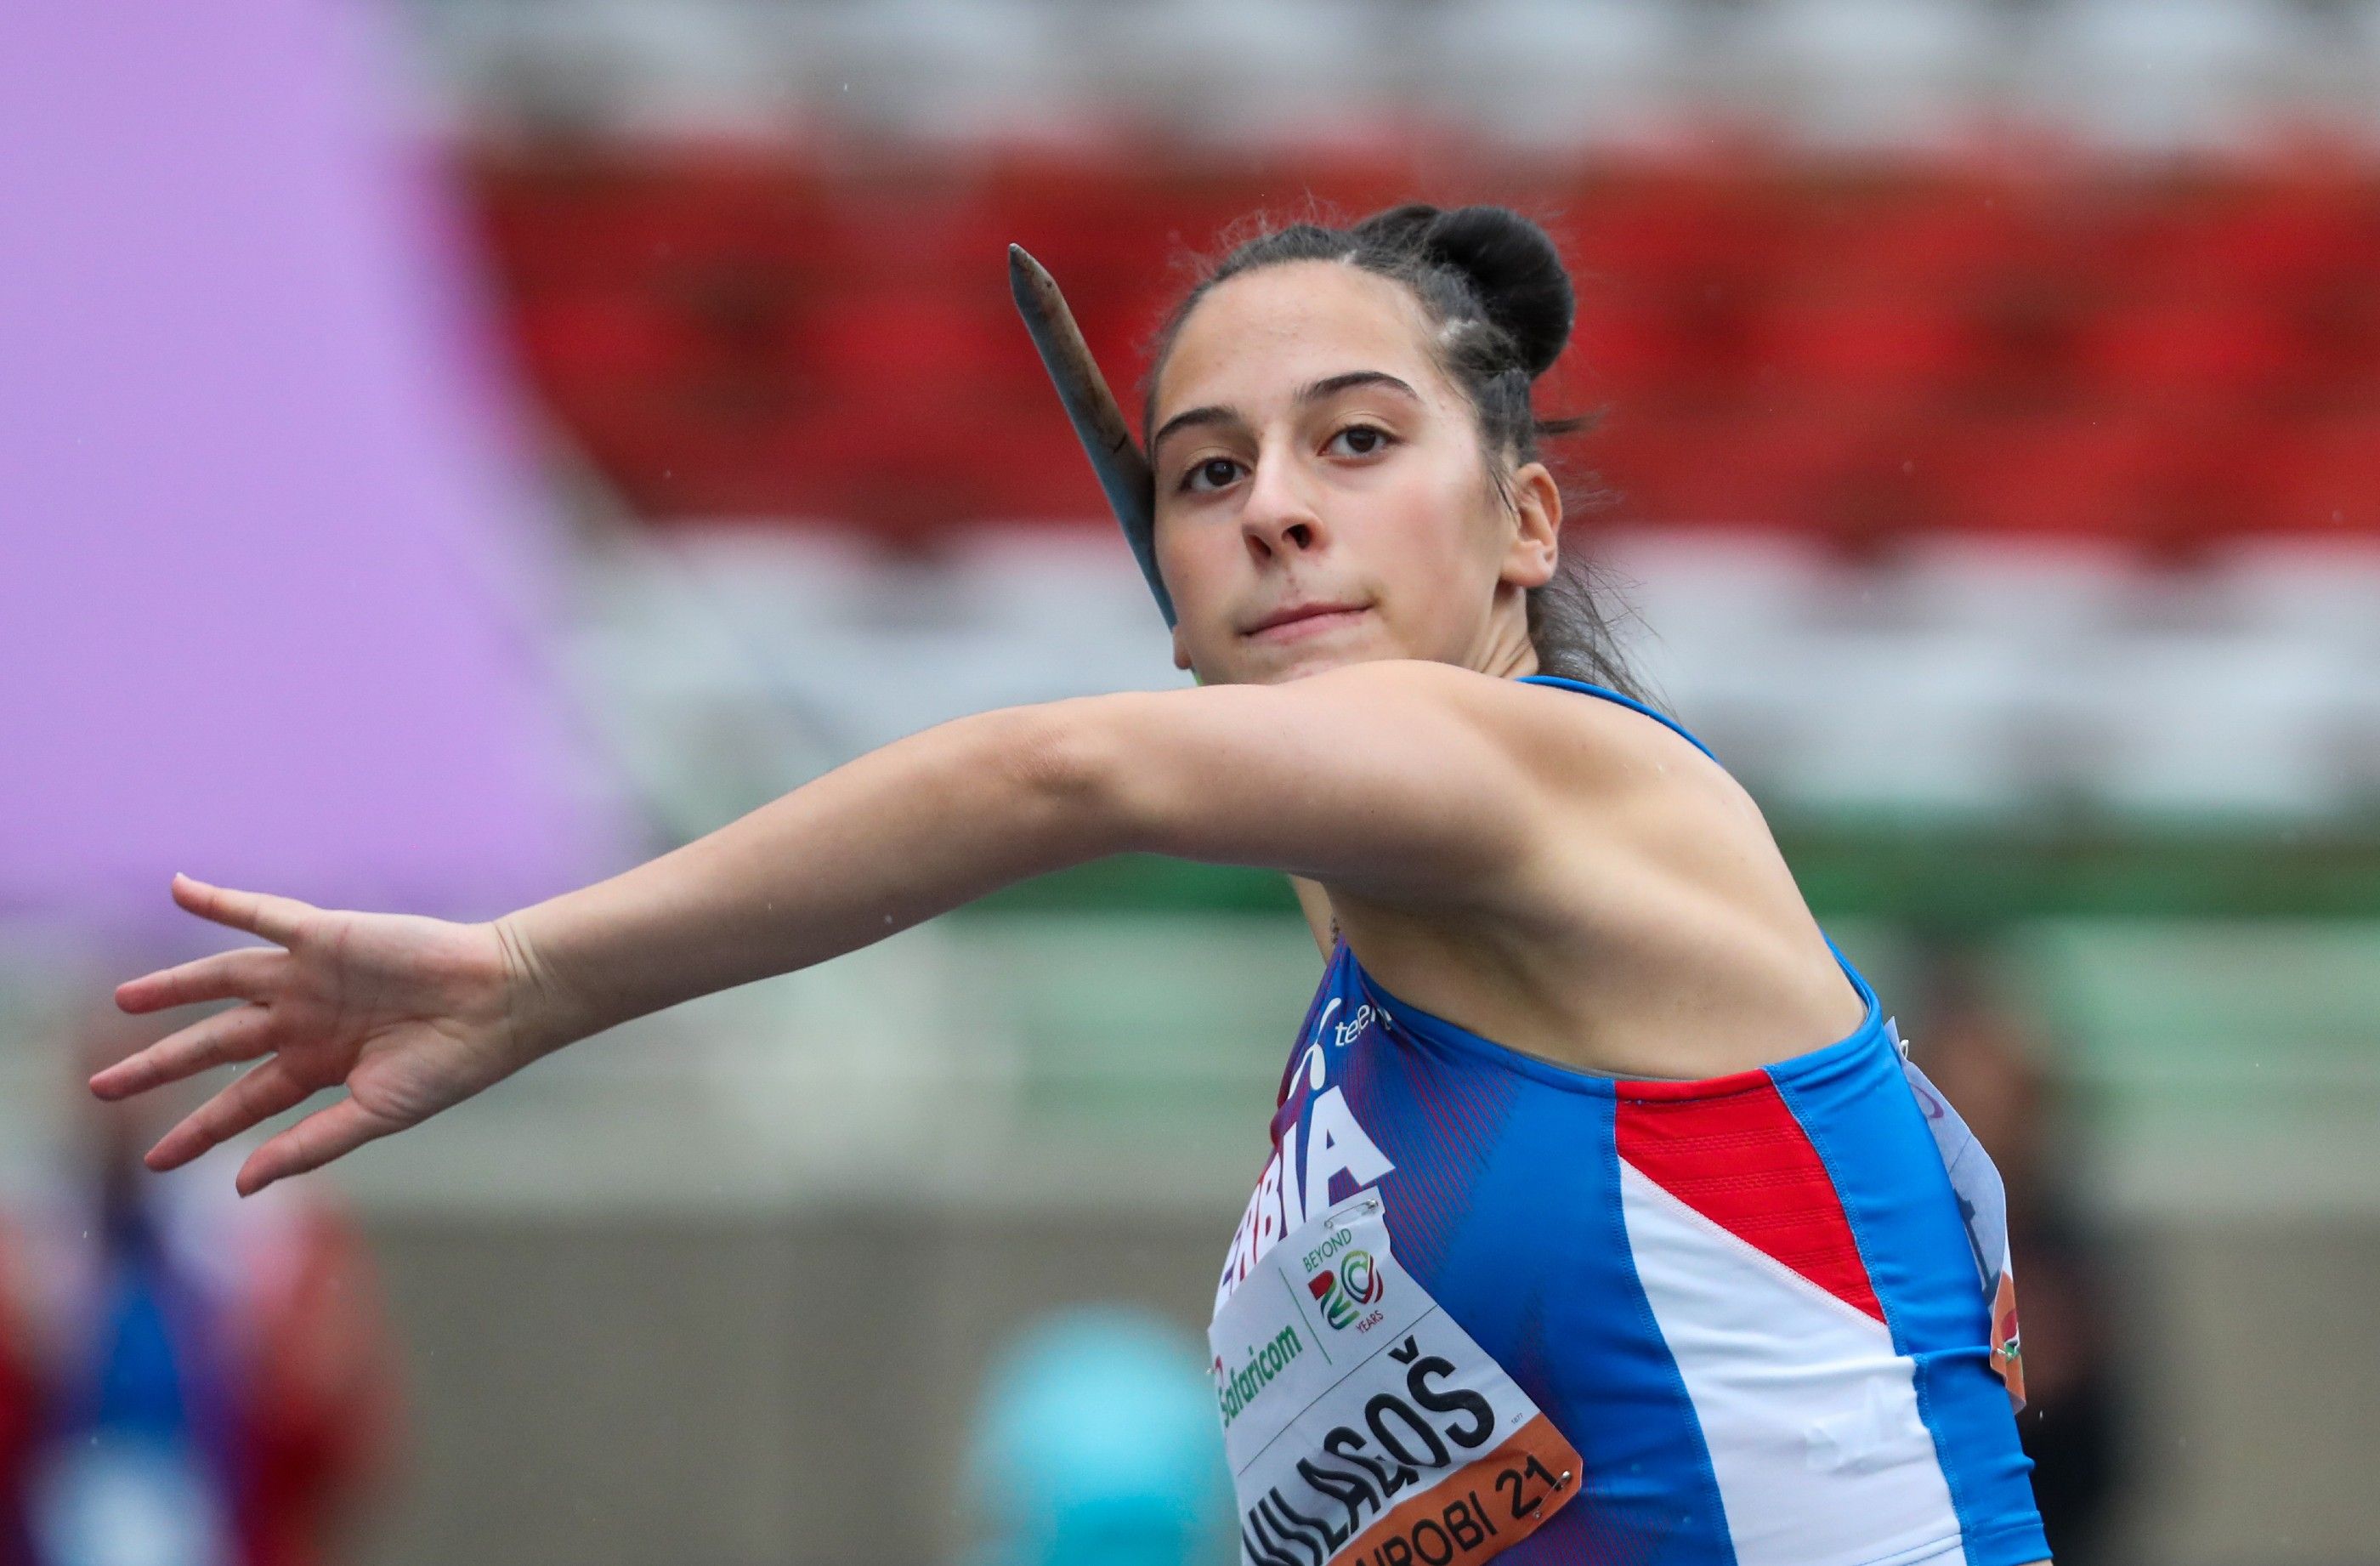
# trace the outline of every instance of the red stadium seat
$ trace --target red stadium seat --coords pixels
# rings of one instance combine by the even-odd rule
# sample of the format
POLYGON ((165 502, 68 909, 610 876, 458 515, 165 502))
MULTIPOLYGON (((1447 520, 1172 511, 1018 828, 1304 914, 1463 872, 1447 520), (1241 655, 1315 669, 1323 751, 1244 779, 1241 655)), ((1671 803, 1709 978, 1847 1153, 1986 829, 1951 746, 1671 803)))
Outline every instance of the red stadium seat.
POLYGON ((2380 408, 2362 415, 2265 429, 2255 451, 2255 485, 2261 504, 2250 523, 2262 531, 2318 536, 2355 536, 2380 541, 2380 408))
POLYGON ((2137 534, 2143 526, 2142 497, 2165 452, 2159 431, 2153 422, 2131 416, 2095 416, 2086 410, 2070 409, 1980 417, 1949 426, 1914 459, 1920 468, 1934 471, 1945 509, 1941 525, 1961 530, 2017 534, 2137 534))
POLYGON ((2270 305, 2240 297, 2165 295, 2115 304, 2081 326, 2077 343, 2079 386, 2085 395, 2140 405, 2239 404, 2271 396, 2300 365, 2298 345, 2287 321, 2270 305))
POLYGON ((1830 295, 1778 300, 1757 322, 1752 352, 1763 375, 1821 397, 1908 398, 1937 395, 1951 385, 1977 356, 1979 331, 1973 321, 1952 312, 1942 301, 1889 295, 1830 295))

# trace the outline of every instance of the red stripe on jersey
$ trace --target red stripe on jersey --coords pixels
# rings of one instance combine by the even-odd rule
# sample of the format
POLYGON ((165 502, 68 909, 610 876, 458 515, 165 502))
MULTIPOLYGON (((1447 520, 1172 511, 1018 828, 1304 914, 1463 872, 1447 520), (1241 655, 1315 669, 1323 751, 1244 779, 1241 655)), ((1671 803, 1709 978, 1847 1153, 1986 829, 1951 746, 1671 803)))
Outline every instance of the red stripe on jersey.
POLYGON ((1881 1322, 1885 1317, 1835 1187, 1817 1151, 1765 1072, 1692 1084, 1620 1083, 1615 1126, 1619 1155, 1645 1177, 1700 1214, 1828 1292, 1881 1322))

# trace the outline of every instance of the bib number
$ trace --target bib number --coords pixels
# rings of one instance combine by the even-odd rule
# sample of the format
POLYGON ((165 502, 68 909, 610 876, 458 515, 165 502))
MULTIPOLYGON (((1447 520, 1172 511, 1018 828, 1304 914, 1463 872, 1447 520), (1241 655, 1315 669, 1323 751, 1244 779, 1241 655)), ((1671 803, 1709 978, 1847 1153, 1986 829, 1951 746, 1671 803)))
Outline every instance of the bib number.
POLYGON ((1212 1366, 1240 1515, 1243 1562, 1249 1566, 1472 1566, 1528 1537, 1578 1491, 1579 1455, 1517 1385, 1394 1259, 1379 1196, 1366 1192, 1274 1244, 1218 1312, 1209 1329, 1212 1366))

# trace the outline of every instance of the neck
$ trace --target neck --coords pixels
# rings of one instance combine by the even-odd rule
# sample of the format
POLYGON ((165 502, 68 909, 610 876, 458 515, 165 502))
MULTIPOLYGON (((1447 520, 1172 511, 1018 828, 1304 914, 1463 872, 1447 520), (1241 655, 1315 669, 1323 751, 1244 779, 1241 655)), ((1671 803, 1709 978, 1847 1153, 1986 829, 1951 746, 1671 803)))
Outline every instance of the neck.
POLYGON ((1536 651, 1527 634, 1525 603, 1514 603, 1513 612, 1500 613, 1493 618, 1486 635, 1483 658, 1474 661, 1472 667, 1498 678, 1514 678, 1540 672, 1536 651))

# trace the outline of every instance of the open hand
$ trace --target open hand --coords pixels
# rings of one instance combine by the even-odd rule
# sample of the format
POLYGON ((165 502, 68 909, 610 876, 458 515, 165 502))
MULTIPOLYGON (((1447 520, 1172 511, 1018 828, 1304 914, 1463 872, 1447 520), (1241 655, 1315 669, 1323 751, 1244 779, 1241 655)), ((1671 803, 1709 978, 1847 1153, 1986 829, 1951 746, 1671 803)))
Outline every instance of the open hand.
POLYGON ((217 888, 177 875, 171 894, 188 912, 276 943, 223 953, 128 981, 115 991, 119 1009, 135 1014, 223 999, 244 1002, 203 1018, 91 1076, 89 1086, 101 1099, 120 1099, 228 1062, 261 1060, 169 1131, 145 1156, 151 1170, 168 1171, 328 1087, 345 1085, 347 1095, 263 1142, 240 1169, 235 1186, 245 1196, 281 1178, 316 1168, 367 1142, 415 1124, 515 1072, 542 1052, 522 1024, 520 963, 497 926, 456 924, 427 917, 323 910, 289 898, 217 888))

